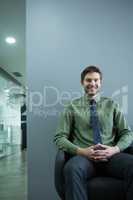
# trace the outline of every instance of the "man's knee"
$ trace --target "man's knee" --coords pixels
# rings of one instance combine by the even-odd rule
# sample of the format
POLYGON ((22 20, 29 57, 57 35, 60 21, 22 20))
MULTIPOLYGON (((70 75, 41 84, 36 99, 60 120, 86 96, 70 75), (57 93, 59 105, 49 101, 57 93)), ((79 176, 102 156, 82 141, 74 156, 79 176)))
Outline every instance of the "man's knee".
POLYGON ((77 175, 83 177, 85 177, 85 179, 88 175, 89 173, 91 177, 91 173, 92 174, 94 170, 91 162, 85 158, 80 156, 76 156, 72 158, 65 164, 63 172, 64 173, 64 177, 65 176, 69 177, 68 176, 72 177, 73 175, 77 175))
POLYGON ((79 166, 80 165, 76 165, 75 159, 74 161, 72 158, 69 160, 68 160, 64 167, 63 171, 64 175, 69 176, 70 176, 76 172, 78 172, 79 171, 80 173, 79 166))

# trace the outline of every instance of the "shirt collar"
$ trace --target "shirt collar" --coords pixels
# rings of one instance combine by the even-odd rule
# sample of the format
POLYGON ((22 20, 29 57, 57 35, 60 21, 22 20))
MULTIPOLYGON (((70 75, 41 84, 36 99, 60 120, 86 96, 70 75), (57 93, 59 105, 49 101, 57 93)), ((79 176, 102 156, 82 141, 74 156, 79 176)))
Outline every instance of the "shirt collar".
POLYGON ((97 102, 96 103, 100 101, 101 96, 100 93, 98 93, 94 96, 96 97, 91 98, 93 97, 90 97, 86 92, 83 97, 86 103, 90 103, 90 100, 93 99, 97 102))

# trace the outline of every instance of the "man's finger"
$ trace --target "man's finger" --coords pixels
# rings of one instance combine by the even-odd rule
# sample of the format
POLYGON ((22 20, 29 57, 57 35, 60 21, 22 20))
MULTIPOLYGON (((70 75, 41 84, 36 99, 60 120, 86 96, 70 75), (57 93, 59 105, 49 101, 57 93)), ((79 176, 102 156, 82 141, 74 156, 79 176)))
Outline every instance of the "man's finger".
POLYGON ((98 152, 91 155, 94 157, 101 157, 102 156, 107 157, 108 153, 107 155, 107 152, 98 152))
POLYGON ((104 148, 109 148, 109 146, 101 144, 97 145, 104 148))

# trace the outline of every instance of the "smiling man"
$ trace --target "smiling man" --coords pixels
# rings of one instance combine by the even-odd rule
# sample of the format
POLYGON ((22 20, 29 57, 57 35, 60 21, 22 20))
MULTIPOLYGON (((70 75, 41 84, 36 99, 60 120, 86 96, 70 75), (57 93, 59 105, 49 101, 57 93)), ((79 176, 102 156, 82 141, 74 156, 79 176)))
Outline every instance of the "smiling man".
POLYGON ((130 146, 133 141, 133 134, 130 129, 118 104, 110 98, 105 97, 101 97, 100 92, 102 81, 102 74, 99 68, 95 66, 89 66, 83 70, 81 74, 81 85, 83 86, 85 93, 82 97, 74 100, 67 106, 61 116, 60 120, 54 140, 59 149, 65 151, 69 155, 69 159, 66 163, 63 170, 65 181, 65 200, 88 200, 87 180, 100 173, 104 171, 104 175, 114 176, 122 179, 126 179, 127 185, 127 200, 131 200, 133 195, 133 156, 123 152, 126 148, 130 146), (126 172, 128 169, 129 176, 127 176, 126 172))

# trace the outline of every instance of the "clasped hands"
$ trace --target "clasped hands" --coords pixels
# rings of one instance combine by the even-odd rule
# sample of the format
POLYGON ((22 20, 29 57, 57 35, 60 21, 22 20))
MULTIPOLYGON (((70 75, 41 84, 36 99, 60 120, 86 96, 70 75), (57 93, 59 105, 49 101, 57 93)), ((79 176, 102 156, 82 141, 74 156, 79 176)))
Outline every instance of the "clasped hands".
POLYGON ((98 144, 85 148, 79 148, 78 147, 77 154, 80 155, 84 156, 92 160, 97 161, 108 161, 109 158, 115 154, 120 152, 120 150, 118 146, 109 146, 98 143, 98 144))

